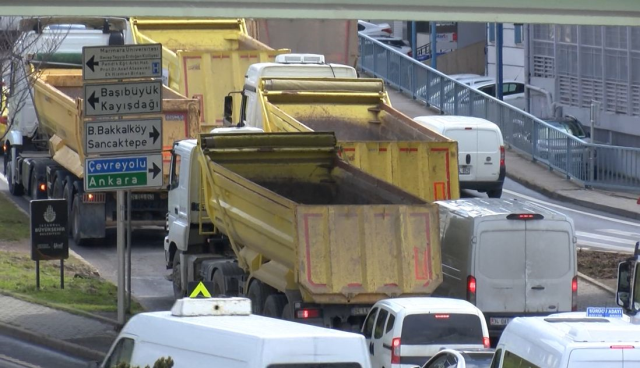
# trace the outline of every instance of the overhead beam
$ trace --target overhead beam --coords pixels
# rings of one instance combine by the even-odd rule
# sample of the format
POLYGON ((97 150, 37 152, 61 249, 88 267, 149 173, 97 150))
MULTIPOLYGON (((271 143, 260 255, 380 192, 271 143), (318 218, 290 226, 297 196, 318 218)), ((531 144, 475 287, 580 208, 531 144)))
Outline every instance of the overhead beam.
POLYGON ((41 16, 64 15, 103 16, 215 17, 276 18, 354 19, 423 20, 482 22, 497 22, 640 26, 640 0, 634 0, 362 0, 180 0, 0 0, 0 13, 4 16, 41 16))

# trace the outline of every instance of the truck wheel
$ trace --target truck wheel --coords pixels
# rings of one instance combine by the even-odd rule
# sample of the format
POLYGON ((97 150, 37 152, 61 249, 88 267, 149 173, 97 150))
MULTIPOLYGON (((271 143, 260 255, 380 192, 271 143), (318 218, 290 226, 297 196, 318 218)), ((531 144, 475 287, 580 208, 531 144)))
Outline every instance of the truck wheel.
POLYGON ((7 164, 7 177, 9 188, 10 193, 15 196, 19 196, 23 195, 24 191, 23 185, 19 184, 14 184, 12 179, 14 171, 13 165, 11 161, 7 164))
POLYGON ((263 315, 267 317, 277 318, 281 318, 283 314, 284 309, 287 304, 287 297, 282 294, 272 294, 267 297, 264 308, 263 315))
POLYGON ((496 188, 491 190, 486 191, 489 198, 500 198, 503 190, 502 187, 498 187, 500 188, 496 188))
POLYGON ((186 291, 182 287, 181 272, 180 267, 181 263, 180 262, 180 252, 176 250, 173 260, 172 277, 174 297, 176 300, 181 299, 186 296, 186 291))
POLYGON ((251 301, 252 305, 252 314, 262 315, 263 309, 266 302, 267 297, 271 294, 275 293, 275 290, 269 286, 256 279, 251 282, 247 295, 251 301))
POLYGON ((52 198, 54 199, 58 199, 63 198, 64 183, 63 180, 62 176, 58 176, 57 175, 53 184, 52 193, 52 198))
POLYGON ((293 307, 291 303, 289 303, 284 306, 282 316, 281 318, 284 320, 292 321, 294 320, 293 311, 293 307))
POLYGON ((239 280, 243 278, 245 272, 234 262, 228 262, 220 265, 220 266, 214 273, 212 279, 214 286, 213 294, 218 295, 223 295, 232 297, 240 295, 239 280))
MULTIPOLYGON (((70 179, 69 177, 63 188, 62 193, 62 198, 66 200, 67 204, 67 212, 69 216, 71 219, 73 196, 73 189, 71 181, 71 177, 70 179)), ((70 226, 69 229, 69 235, 72 235, 72 226, 70 226)))
POLYGON ((80 203, 81 199, 77 195, 74 200, 72 205, 72 209, 69 218, 71 219, 70 224, 70 230, 74 241, 77 246, 88 246, 93 239, 83 238, 81 237, 80 226, 80 203))

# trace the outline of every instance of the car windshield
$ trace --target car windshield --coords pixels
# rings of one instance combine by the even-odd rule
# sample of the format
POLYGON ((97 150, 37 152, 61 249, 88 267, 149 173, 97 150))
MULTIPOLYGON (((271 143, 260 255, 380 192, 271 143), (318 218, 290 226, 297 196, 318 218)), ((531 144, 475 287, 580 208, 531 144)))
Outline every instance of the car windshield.
POLYGON ((581 138, 585 138, 586 134, 578 122, 553 121, 546 121, 550 124, 559 129, 571 134, 576 137, 581 138))
POLYGON ((493 357, 493 353, 485 352, 468 352, 466 353, 461 353, 464 358, 465 362, 465 368, 485 368, 490 366, 493 357))
POLYGON ((483 341, 483 335, 481 322, 479 316, 472 314, 417 314, 409 315, 404 319, 402 328, 401 339, 403 345, 457 344, 475 344, 482 345, 483 341))

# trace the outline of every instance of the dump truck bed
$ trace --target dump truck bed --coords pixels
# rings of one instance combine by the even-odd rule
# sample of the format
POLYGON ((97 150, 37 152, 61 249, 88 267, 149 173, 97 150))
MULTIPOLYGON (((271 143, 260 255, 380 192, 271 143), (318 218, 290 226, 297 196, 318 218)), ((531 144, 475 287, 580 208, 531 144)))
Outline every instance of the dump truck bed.
POLYGON ((459 198, 459 188, 457 150, 456 142, 422 126, 391 106, 382 81, 378 79, 323 79, 263 78, 259 90, 259 100, 264 104, 263 119, 265 131, 276 132, 289 132, 330 131, 335 133, 341 147, 341 157, 351 164, 376 177, 393 184, 428 201, 459 198))
POLYGON ((304 301, 320 303, 371 303, 389 296, 430 294, 442 281, 437 206, 381 181, 339 160, 334 135, 313 133, 285 134, 266 134, 202 135, 200 139, 200 155, 206 212, 216 226, 231 239, 240 265, 253 276, 281 291, 295 289, 301 291, 304 301))
POLYGON ((200 100, 201 118, 200 123, 202 132, 209 132, 212 128, 222 126, 223 118, 223 104, 224 96, 233 91, 242 90, 245 74, 250 64, 273 61, 276 55, 290 52, 285 49, 275 50, 249 36, 243 19, 178 19, 134 18, 132 22, 132 30, 135 42, 139 44, 161 43, 163 55, 163 75, 169 88, 185 96, 200 100))
MULTIPOLYGON (((51 69, 43 72, 34 83, 34 103, 37 110, 41 128, 47 133, 51 140, 52 145, 52 156, 54 160, 78 177, 83 178, 85 157, 83 139, 84 125, 82 96, 83 92, 82 71, 78 69, 51 69)), ((165 166, 165 176, 169 173, 168 166, 170 159, 169 151, 172 147, 175 140, 196 136, 198 131, 199 106, 198 101, 188 99, 165 87, 163 91, 162 114, 158 115, 163 121, 163 151, 165 166)))

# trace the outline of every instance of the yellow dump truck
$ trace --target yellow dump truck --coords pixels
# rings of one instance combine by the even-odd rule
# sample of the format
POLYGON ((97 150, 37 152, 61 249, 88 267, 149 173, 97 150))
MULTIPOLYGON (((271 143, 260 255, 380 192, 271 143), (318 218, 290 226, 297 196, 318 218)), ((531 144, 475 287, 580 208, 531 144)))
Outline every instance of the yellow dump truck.
POLYGON ((252 299, 253 313, 338 328, 358 328, 371 305, 381 299, 389 297, 430 294, 442 281, 437 206, 371 176, 339 159, 335 136, 331 133, 242 133, 253 128, 238 128, 240 133, 204 134, 197 140, 184 140, 176 143, 173 150, 169 207, 169 230, 165 242, 166 266, 173 269, 172 277, 176 299, 186 294, 189 283, 200 281, 211 282, 210 294, 245 295, 252 299))
MULTIPOLYGON (((17 181, 12 182, 13 194, 20 194, 26 190, 33 199, 48 198, 67 198, 71 231, 76 244, 85 244, 94 239, 104 238, 106 228, 116 227, 116 207, 115 192, 84 193, 85 162, 84 125, 82 94, 83 88, 81 69, 45 69, 35 80, 33 86, 33 105, 37 113, 39 134, 44 151, 37 151, 28 148, 38 148, 35 144, 31 147, 24 147, 18 154, 15 161, 18 169, 17 181)), ((164 172, 168 178, 170 155, 169 151, 175 140, 198 135, 199 104, 197 100, 188 99, 164 87, 162 106, 162 132, 164 172)), ((166 225, 167 191, 157 190, 135 191, 132 195, 132 218, 134 226, 153 225, 166 225)))
POLYGON ((244 98, 241 125, 260 128, 267 132, 294 132, 331 131, 335 133, 341 147, 341 157, 349 163, 378 178, 395 185, 427 201, 432 201, 459 198, 458 157, 456 142, 422 126, 391 106, 383 81, 379 79, 358 79, 339 77, 346 74, 345 66, 333 65, 330 72, 337 78, 283 78, 259 77, 263 75, 286 75, 284 71, 277 72, 269 69, 286 69, 290 75, 302 75, 305 68, 308 75, 320 75, 320 68, 312 64, 296 65, 278 65, 274 63, 257 64, 249 69, 243 93, 244 98))
POLYGON ((287 49, 275 50, 251 37, 247 32, 245 21, 241 19, 178 19, 132 18, 131 23, 133 38, 137 44, 161 43, 163 56, 163 78, 167 86, 182 95, 200 100, 202 113, 200 123, 202 132, 208 132, 216 126, 222 126, 223 110, 223 96, 242 89, 245 73, 250 64, 271 61, 279 54, 288 53, 287 49))

